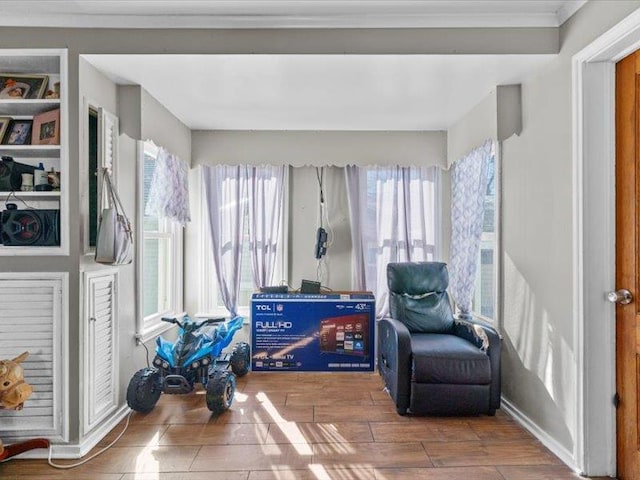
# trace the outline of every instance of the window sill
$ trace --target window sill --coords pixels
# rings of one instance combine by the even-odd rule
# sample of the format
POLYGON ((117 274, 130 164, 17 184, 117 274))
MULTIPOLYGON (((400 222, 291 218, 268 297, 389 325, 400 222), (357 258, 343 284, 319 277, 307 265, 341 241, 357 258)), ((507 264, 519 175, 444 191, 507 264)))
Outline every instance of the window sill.
POLYGON ((151 325, 146 328, 141 332, 136 334, 135 337, 138 342, 145 343, 151 340, 174 327, 175 325, 170 323, 164 322, 160 320, 161 316, 169 317, 173 316, 177 317, 181 317, 185 315, 185 311, 177 314, 173 313, 167 313, 163 315, 159 315, 156 320, 150 321, 151 325))
POLYGON ((472 312, 471 313, 473 319, 485 324, 497 330, 498 330, 498 322, 494 319, 484 316, 478 313, 472 312))

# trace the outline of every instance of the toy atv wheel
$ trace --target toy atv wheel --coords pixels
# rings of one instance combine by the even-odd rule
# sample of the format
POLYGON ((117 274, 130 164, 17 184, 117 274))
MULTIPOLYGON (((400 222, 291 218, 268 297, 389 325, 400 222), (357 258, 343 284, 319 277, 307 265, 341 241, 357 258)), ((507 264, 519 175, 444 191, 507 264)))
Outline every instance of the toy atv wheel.
POLYGON ((230 365, 233 372, 237 377, 241 377, 247 374, 249 370, 251 360, 250 355, 250 346, 245 342, 239 342, 234 347, 229 360, 230 365))
POLYGON ((206 401, 208 409, 215 414, 222 413, 230 408, 234 396, 236 384, 235 375, 229 371, 223 370, 216 370, 210 375, 206 389, 206 401))
POLYGON ((153 409, 158 401, 161 394, 161 389, 159 373, 156 369, 144 368, 134 374, 128 386, 127 393, 127 402, 130 408, 141 413, 148 413, 153 409))

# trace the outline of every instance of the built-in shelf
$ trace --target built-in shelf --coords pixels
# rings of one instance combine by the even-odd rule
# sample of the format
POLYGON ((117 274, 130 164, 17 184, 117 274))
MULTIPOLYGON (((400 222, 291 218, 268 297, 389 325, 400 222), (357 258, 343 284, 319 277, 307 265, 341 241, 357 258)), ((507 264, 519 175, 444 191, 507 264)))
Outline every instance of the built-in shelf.
POLYGON ((27 191, 5 192, 0 191, 0 199, 9 200, 9 197, 13 198, 14 196, 18 198, 37 198, 43 200, 49 198, 54 199, 58 199, 61 195, 61 191, 27 191))
POLYGON ((60 99, 35 99, 31 100, 27 99, 0 99, 0 116, 31 116, 60 107, 60 99))
POLYGON ((0 145, 0 153, 3 155, 7 155, 16 157, 33 158, 56 158, 60 156, 60 145, 0 145))
MULTIPOLYGON (((30 120, 42 113, 59 109, 59 130, 60 134, 59 145, 10 145, 0 144, 0 155, 14 157, 17 162, 35 167, 42 164, 47 171, 59 172, 66 185, 59 191, 0 191, 0 211, 6 212, 6 205, 13 203, 20 210, 59 210, 59 222, 54 226, 60 239, 60 246, 19 245, 21 238, 9 239, 9 243, 15 243, 15 245, 0 244, 0 259, 4 256, 40 256, 69 255, 69 225, 70 221, 69 200, 69 188, 66 182, 69 164, 68 151, 68 131, 69 123, 68 100, 68 66, 67 51, 63 49, 8 49, 0 48, 0 72, 7 74, 48 75, 48 88, 54 90, 58 83, 60 99, 34 99, 4 98, 0 99, 0 117, 8 117, 15 120, 25 119, 30 120)), ((6 228, 0 224, 0 229, 6 228)))

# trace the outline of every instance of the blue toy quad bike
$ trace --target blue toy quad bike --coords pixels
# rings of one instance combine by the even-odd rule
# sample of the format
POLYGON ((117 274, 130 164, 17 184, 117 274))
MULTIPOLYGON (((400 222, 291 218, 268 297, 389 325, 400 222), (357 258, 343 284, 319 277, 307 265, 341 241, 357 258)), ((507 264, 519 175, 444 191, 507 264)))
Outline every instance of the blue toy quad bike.
POLYGON ((196 384, 200 383, 205 387, 207 408, 217 414, 226 411, 232 405, 236 384, 236 376, 240 377, 246 375, 250 366, 250 346, 244 342, 237 343, 230 354, 222 354, 222 350, 229 345, 236 331, 242 327, 243 318, 238 316, 228 321, 223 318, 193 321, 186 315, 181 321, 175 318, 162 318, 163 321, 175 324, 180 328, 177 341, 173 344, 160 337, 156 338, 156 355, 151 368, 144 368, 135 373, 130 382, 127 391, 127 402, 130 408, 138 412, 145 413, 150 412, 155 406, 161 394, 186 394, 192 392, 196 384), (208 325, 217 325, 216 329, 201 329, 208 325))

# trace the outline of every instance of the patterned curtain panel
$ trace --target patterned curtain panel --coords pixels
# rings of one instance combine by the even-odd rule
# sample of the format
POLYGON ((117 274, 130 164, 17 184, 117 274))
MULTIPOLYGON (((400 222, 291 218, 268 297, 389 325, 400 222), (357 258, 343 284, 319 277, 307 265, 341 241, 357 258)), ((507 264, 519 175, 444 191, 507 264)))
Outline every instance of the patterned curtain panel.
POLYGON ((484 211, 484 198, 488 182, 489 164, 494 155, 494 142, 488 139, 485 143, 454 163, 451 172, 452 193, 451 210, 452 230, 450 272, 451 276, 450 291, 463 317, 470 314, 475 283, 484 211))
POLYGON ((188 187, 188 164, 161 147, 155 162, 155 167, 149 190, 148 202, 145 208, 145 215, 169 219, 177 222, 183 226, 191 220, 190 215, 188 187))
POLYGON ((247 166, 246 170, 248 189, 248 211, 249 223, 248 227, 253 279, 255 288, 273 284, 273 277, 276 265, 278 242, 281 232, 285 187, 287 180, 288 166, 263 166, 257 167, 247 166))
POLYGON ((232 316, 236 316, 240 286, 241 269, 242 235, 244 224, 244 209, 246 204, 247 190, 246 167, 242 166, 233 166, 217 165, 217 166, 202 166, 203 180, 208 209, 208 216, 216 275, 219 286, 220 295, 225 306, 232 316))
POLYGON ((436 191, 438 174, 437 167, 359 167, 351 166, 346 168, 346 177, 352 233, 353 257, 352 256, 354 288, 370 290, 375 294, 378 319, 388 314, 388 293, 386 275, 386 267, 389 262, 426 261, 434 259, 436 246, 436 191))

